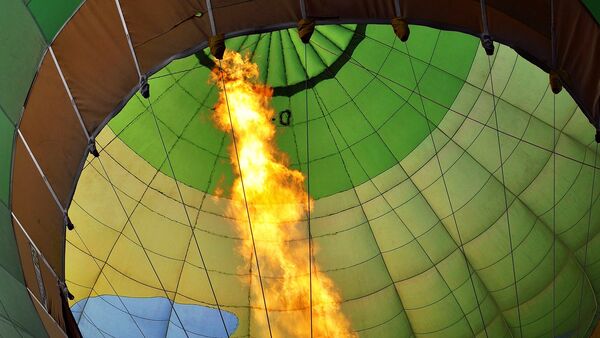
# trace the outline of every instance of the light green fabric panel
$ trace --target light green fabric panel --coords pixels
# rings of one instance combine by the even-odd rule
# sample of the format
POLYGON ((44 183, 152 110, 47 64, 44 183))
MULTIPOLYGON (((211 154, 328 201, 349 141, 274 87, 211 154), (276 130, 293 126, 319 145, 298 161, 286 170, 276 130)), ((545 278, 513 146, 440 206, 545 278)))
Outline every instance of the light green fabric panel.
POLYGON ((22 111, 22 107, 46 45, 42 35, 27 8, 21 0, 6 0, 2 3, 3 8, 0 14, 0 56, 0 73, 4 79, 0 84, 0 105, 14 123, 19 121, 22 111))

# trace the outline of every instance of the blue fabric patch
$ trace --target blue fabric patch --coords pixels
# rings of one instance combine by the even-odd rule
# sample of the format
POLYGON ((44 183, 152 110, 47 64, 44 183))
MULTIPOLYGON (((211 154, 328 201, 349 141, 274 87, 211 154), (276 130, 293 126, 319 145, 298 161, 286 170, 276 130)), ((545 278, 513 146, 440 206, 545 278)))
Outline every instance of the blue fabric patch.
MULTIPOLYGON (((71 307, 74 316, 84 337, 103 337, 107 336, 122 337, 186 337, 185 331, 189 337, 227 337, 219 311, 215 308, 205 306, 174 303, 170 300, 163 297, 143 298, 122 297, 111 295, 105 295, 80 300, 71 307)), ((233 313, 221 310, 229 334, 233 333, 238 325, 238 319, 233 313)))

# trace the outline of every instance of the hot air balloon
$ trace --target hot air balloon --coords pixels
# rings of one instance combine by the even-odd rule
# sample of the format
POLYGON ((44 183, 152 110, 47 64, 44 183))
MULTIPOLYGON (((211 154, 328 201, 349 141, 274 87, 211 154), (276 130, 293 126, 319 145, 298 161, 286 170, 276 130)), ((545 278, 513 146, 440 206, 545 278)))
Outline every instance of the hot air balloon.
POLYGON ((287 1, 77 0, 2 0, 0 14, 0 336, 8 337, 588 337, 598 335, 600 278, 600 5, 590 0, 506 1, 356 0, 287 1))

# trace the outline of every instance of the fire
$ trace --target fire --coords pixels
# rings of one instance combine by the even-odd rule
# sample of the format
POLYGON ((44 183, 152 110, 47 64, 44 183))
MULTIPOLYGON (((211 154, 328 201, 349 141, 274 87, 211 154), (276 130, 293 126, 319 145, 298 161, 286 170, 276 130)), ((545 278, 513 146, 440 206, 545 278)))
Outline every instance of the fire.
MULTIPOLYGON (((236 176, 232 189, 232 205, 228 210, 236 221, 238 230, 246 240, 240 247, 241 254, 246 257, 248 266, 256 266, 251 230, 248 221, 250 217, 262 279, 250 278, 252 317, 261 328, 252 327, 252 331, 262 332, 259 336, 268 336, 267 323, 263 301, 263 290, 272 332, 274 337, 310 337, 311 327, 310 305, 311 287, 309 273, 309 244, 307 240, 306 211, 312 201, 304 189, 304 177, 302 173, 288 167, 289 162, 285 154, 275 147, 275 127, 271 121, 275 113, 270 104, 272 89, 257 82, 259 71, 258 66, 238 53, 227 51, 221 63, 222 71, 217 64, 212 73, 212 81, 220 88, 219 99, 215 107, 214 119, 219 128, 227 132, 233 132, 234 142, 229 150, 231 160, 236 176)), ((349 322, 340 309, 340 297, 332 280, 322 274, 315 274, 319 267, 312 263, 312 331, 314 337, 354 337, 349 322)))

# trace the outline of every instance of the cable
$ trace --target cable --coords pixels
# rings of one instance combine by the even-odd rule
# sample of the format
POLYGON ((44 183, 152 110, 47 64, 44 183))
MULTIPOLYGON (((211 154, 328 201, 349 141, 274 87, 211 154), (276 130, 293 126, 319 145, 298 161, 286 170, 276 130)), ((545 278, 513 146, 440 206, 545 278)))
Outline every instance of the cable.
POLYGON ((311 225, 311 212, 310 189, 310 155, 309 151, 310 147, 309 138, 309 125, 308 102, 308 77, 307 48, 305 43, 304 45, 304 65, 306 70, 305 91, 305 104, 306 126, 306 146, 307 180, 307 213, 308 235, 309 272, 309 287, 310 309, 310 336, 313 337, 313 292, 312 288, 313 252, 311 225))
POLYGON ((556 321, 556 209, 557 205, 556 200, 556 157, 555 153, 557 148, 556 123, 556 94, 553 94, 553 144, 554 150, 552 155, 553 161, 553 206, 552 211, 553 227, 552 225, 553 233, 553 240, 552 244, 553 254, 553 270, 552 293, 552 336, 555 337, 556 335, 556 329, 555 325, 556 321))
POLYGON ((519 324, 520 337, 523 337, 521 317, 520 306, 516 273, 513 242, 512 239, 512 230, 510 222, 510 216, 507 193, 505 173, 504 170, 504 160, 502 154, 502 148, 500 138, 500 129, 498 117, 496 98, 494 88, 492 60, 491 60, 492 56, 488 56, 489 75, 492 95, 492 102, 493 112, 495 119, 499 159, 505 206, 505 210, 507 219, 507 224, 509 244, 511 259, 511 264, 513 277, 513 281, 515 289, 515 297, 517 305, 517 312, 519 324))

